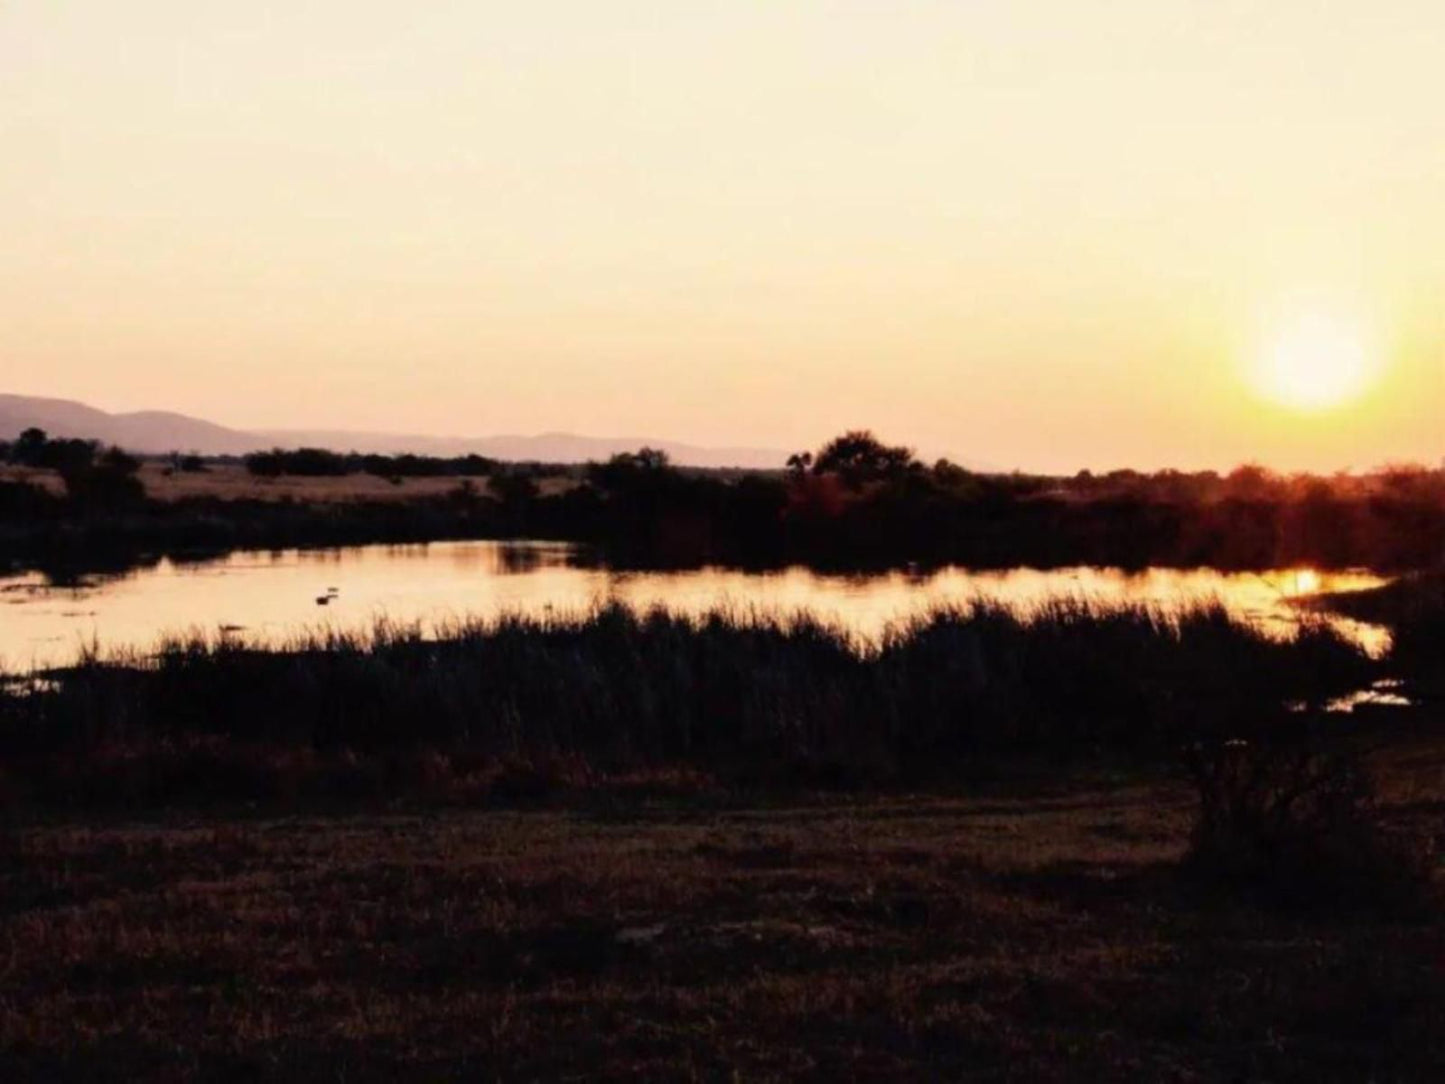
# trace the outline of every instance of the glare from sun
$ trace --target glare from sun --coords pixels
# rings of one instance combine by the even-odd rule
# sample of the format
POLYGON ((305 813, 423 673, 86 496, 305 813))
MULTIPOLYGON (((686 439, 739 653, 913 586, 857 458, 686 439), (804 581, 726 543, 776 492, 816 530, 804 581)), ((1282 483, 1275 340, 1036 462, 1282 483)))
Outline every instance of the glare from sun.
POLYGON ((1262 395, 1280 404, 1300 411, 1320 411, 1338 407, 1355 399, 1366 391, 1376 375, 1374 360, 1360 329, 1344 321, 1322 315, 1315 314, 1299 318, 1280 328, 1259 359, 1254 381, 1262 395))

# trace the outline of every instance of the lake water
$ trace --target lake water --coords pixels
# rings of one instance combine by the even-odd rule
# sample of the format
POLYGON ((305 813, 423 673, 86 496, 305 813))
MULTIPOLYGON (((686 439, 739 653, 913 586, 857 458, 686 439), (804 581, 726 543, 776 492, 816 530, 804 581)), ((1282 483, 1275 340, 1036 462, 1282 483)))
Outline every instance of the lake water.
MULTIPOLYGON (((368 629, 380 618, 437 626, 456 619, 516 613, 539 615, 580 612, 609 601, 694 615, 719 607, 790 614, 805 612, 844 627, 862 642, 875 640, 888 625, 938 606, 991 598, 1023 612, 1059 596, 1170 607, 1216 597, 1237 615, 1274 634, 1289 636, 1301 615, 1291 600, 1318 592, 1366 589, 1386 582, 1368 573, 1289 570, 1255 573, 1160 569, 1131 573, 1108 569, 972 571, 956 568, 917 574, 826 575, 802 569, 760 573, 716 568, 675 572, 624 572, 577 566, 574 547, 557 543, 448 542, 417 546, 378 546, 316 551, 244 552, 204 563, 161 563, 126 573, 58 587, 37 573, 0 578, 0 666, 13 672, 70 663, 84 647, 149 650, 165 635, 197 631, 213 636, 223 629, 257 644, 276 644, 310 629, 368 629)), ((1386 630, 1339 617, 1329 620, 1376 653, 1389 643, 1386 630)))

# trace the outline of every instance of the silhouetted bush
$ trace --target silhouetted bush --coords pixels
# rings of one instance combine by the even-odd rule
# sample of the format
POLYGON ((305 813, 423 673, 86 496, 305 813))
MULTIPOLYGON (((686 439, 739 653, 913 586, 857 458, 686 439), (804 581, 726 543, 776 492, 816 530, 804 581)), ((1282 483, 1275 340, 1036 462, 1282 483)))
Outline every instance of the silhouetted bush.
POLYGON ((113 446, 94 462, 78 463, 62 467, 59 472, 65 485, 70 504, 87 514, 130 508, 142 504, 145 498, 144 486, 135 476, 140 467, 140 460, 113 446))
POLYGON ((25 466, 57 470, 76 469, 88 466, 94 461, 99 445, 95 441, 72 439, 51 439, 43 429, 29 428, 22 432, 16 440, 4 446, 6 461, 25 466))
POLYGON ((340 476, 350 473, 345 456, 324 449, 314 448, 301 448, 291 451, 279 449, 247 455, 244 460, 247 469, 251 474, 262 477, 277 477, 283 475, 316 476, 340 476))
POLYGON ((514 471, 506 471, 492 476, 489 481, 490 488, 507 507, 525 506, 536 500, 540 492, 536 481, 527 474, 514 471))
POLYGON ((243 461, 248 471, 257 477, 278 477, 284 475, 311 477, 331 477, 364 473, 386 478, 439 477, 490 474, 496 467, 496 461, 482 456, 434 457, 405 454, 391 456, 374 454, 340 453, 316 448, 276 449, 248 454, 243 461))
POLYGON ((67 471, 62 474, 71 503, 86 512, 109 511, 133 507, 142 503, 145 498, 145 490, 141 482, 131 474, 102 468, 92 468, 85 470, 67 471))
POLYGON ((59 501, 41 487, 24 482, 0 480, 0 523, 31 524, 52 514, 59 501))
MULTIPOLYGON (((624 567, 685 567, 709 564, 772 567, 800 564, 836 570, 956 564, 979 568, 1096 565, 1130 568, 1208 566, 1234 570, 1291 567, 1368 567, 1384 571, 1433 567, 1445 556, 1445 472, 1394 467, 1368 476, 1284 477, 1251 465, 1230 474, 1120 471, 1059 478, 975 473, 944 460, 925 468, 905 449, 858 430, 832 441, 818 453, 793 456, 788 471, 732 472, 677 468, 659 451, 643 448, 569 473, 574 483, 545 494, 528 484, 559 469, 530 464, 497 465, 481 457, 362 456, 309 449, 255 453, 245 463, 258 477, 302 473, 322 476, 367 471, 390 480, 427 475, 488 476, 498 500, 458 500, 457 492, 382 502, 298 504, 281 512, 258 501, 185 500, 126 507, 126 515, 102 522, 91 503, 80 523, 59 523, 54 516, 0 532, 0 559, 50 552, 58 536, 68 550, 146 551, 190 545, 274 546, 469 537, 540 537, 589 543, 605 562, 624 567)), ((23 439, 28 459, 58 455, 42 435, 23 439)), ((68 442, 82 467, 90 465, 96 450, 89 442, 68 442)))
POLYGON ((1372 781, 1360 757, 1350 751, 1330 750, 1299 732, 1299 728, 1279 721, 1250 738, 1191 746, 1185 760, 1199 794, 1199 810, 1185 862, 1187 870, 1216 886, 1253 892, 1268 900, 1306 908, 1389 907, 1420 903, 1426 896, 1434 863, 1430 844, 1385 832, 1376 813, 1372 781))
POLYGON ((102 454, 97 461, 97 467, 113 473, 124 475, 132 475, 139 471, 141 464, 140 459, 113 445, 102 454))

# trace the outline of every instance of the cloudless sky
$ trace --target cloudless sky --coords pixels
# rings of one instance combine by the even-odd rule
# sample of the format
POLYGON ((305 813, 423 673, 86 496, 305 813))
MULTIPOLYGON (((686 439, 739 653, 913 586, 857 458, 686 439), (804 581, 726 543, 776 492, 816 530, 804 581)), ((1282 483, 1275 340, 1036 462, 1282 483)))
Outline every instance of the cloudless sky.
POLYGON ((1324 469, 1445 456, 1445 11, 1439 0, 997 0, 537 0, 216 2, 212 0, 12 0, 0 6, 0 390, 79 398, 106 409, 173 408, 238 426, 348 427, 467 435, 554 430, 792 448, 814 446, 843 427, 866 426, 927 452, 1009 467, 1224 466, 1247 459, 1324 469), (1250 381, 1271 334, 1305 311, 1359 327, 1381 372, 1364 397, 1330 411, 1303 412, 1261 398, 1250 381))

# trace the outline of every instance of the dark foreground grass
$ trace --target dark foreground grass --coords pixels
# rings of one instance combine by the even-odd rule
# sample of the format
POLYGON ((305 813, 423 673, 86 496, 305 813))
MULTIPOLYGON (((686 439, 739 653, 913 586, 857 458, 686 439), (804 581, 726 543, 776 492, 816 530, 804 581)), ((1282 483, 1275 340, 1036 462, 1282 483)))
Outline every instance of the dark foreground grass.
MULTIPOLYGON (((1021 783, 970 798, 902 797, 687 811, 673 805, 524 813, 447 811, 431 815, 172 820, 14 826, 0 837, 0 1075, 8 1080, 799 1079, 1434 1081, 1445 1062, 1445 943, 1438 915, 1277 911, 1201 887, 1178 871, 1194 808, 1188 787, 1093 778, 1021 783)), ((1398 821, 1430 815, 1403 787, 1390 812, 1398 821)), ((1441 754, 1417 755, 1414 777, 1439 776, 1441 754)))
MULTIPOLYGON (((608 609, 584 619, 458 627, 436 642, 404 628, 259 652, 232 643, 178 642, 151 659, 98 661, 11 684, 0 709, 0 1081, 526 1079, 1436 1080, 1445 1064, 1445 929, 1430 885, 1391 907, 1366 884, 1342 894, 1323 876, 1303 892, 1278 893, 1278 854, 1301 855, 1295 825, 1335 827, 1309 855, 1382 856, 1358 827, 1422 841, 1439 827, 1444 750, 1429 705, 1412 710, 1412 737, 1374 755, 1377 797, 1295 807, 1283 836, 1269 830, 1292 772, 1239 773, 1231 741, 1257 741, 1298 708, 1370 683, 1377 665, 1319 625, 1276 643, 1209 607, 1175 614, 1060 604, 1028 622, 989 608, 938 614, 866 652, 816 624, 720 615, 697 623, 608 609), (1172 765, 1181 746, 1226 751, 1213 837, 1201 837, 1197 794, 1172 765)), ((1354 882, 1394 868, 1343 864, 1354 882)))
POLYGON ((1322 625, 1307 623, 1297 639, 1279 643, 1208 605, 1176 613, 1060 602, 1028 620, 989 606, 940 613, 898 632, 875 650, 861 651, 841 633, 809 621, 717 614, 698 622, 610 607, 584 618, 460 625, 433 641, 416 630, 382 626, 371 636, 312 639, 270 652, 203 638, 174 643, 149 660, 90 660, 70 670, 15 684, 0 699, 0 793, 14 803, 146 806, 324 797, 350 801, 429 794, 446 799, 511 801, 610 779, 768 788, 921 785, 978 771, 1000 756, 1070 759, 1102 753, 1167 760, 1190 739, 1243 736, 1283 715, 1286 705, 1317 703, 1369 683, 1376 664, 1322 625))

